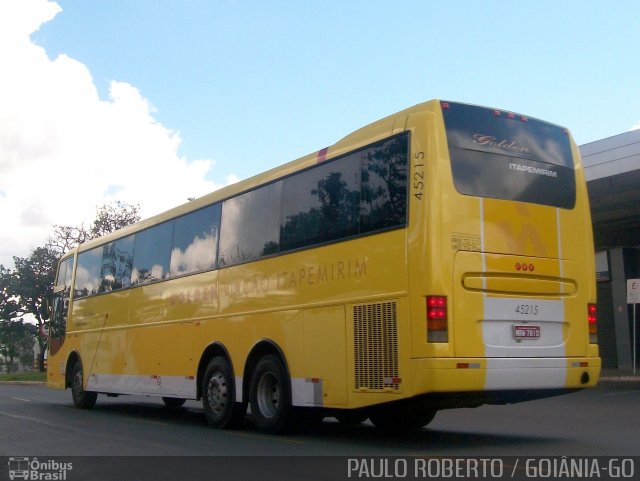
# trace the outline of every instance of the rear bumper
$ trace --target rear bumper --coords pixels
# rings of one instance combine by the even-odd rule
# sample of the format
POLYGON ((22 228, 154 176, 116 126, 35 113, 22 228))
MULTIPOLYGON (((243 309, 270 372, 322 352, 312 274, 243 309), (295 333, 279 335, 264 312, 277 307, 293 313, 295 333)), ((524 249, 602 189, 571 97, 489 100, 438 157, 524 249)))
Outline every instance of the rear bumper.
POLYGON ((595 386, 600 375, 601 361, 599 357, 592 358, 585 357, 581 358, 458 358, 436 359, 412 359, 413 396, 435 393, 503 391, 558 390, 573 390, 595 386))

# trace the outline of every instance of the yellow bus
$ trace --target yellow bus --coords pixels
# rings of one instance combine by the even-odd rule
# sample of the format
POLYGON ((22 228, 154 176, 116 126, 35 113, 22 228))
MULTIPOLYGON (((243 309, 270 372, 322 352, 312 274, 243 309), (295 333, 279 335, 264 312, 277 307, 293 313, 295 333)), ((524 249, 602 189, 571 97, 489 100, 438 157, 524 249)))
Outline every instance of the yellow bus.
POLYGON ((414 106, 355 131, 332 146, 243 181, 106 236, 86 243, 61 258, 55 284, 50 334, 48 385, 70 389, 76 407, 91 408, 99 394, 136 394, 162 397, 169 407, 181 406, 186 399, 201 400, 209 424, 220 429, 239 425, 249 407, 257 429, 271 434, 287 430, 309 414, 353 422, 365 419, 384 429, 414 429, 427 425, 440 409, 512 403, 565 393, 595 385, 601 371, 596 334, 594 251, 586 185, 578 151, 567 129, 523 115, 461 103, 434 100, 414 106))

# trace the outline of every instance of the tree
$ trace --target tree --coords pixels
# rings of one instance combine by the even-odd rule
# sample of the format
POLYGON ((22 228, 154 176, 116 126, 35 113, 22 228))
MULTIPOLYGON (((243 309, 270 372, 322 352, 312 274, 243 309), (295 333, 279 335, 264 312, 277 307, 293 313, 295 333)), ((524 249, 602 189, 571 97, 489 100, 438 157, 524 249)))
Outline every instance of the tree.
POLYGON ((4 357, 0 361, 0 367, 3 361, 7 366, 7 371, 10 372, 16 352, 10 348, 10 343, 8 341, 11 336, 7 329, 12 321, 23 313, 22 312, 16 298, 13 294, 13 288, 15 281, 12 270, 7 269, 0 264, 0 354, 4 357))
POLYGON ((88 229, 82 223, 79 227, 54 225, 54 232, 45 246, 33 249, 27 258, 14 257, 15 270, 9 270, 0 265, 0 298, 2 313, 2 319, 8 322, 22 315, 31 314, 37 323, 35 334, 40 347, 39 367, 44 371, 44 355, 47 345, 47 340, 43 333, 43 328, 50 316, 50 308, 49 301, 52 295, 58 259, 64 254, 79 244, 129 225, 140 220, 138 205, 133 206, 123 202, 118 201, 98 207, 95 220, 88 229))
POLYGON ((112 202, 114 203, 104 205, 97 210, 96 217, 90 229, 90 237, 91 239, 108 234, 122 228, 137 222, 141 220, 139 213, 140 207, 138 204, 132 205, 119 201, 112 202))
POLYGON ((36 328, 32 324, 26 323, 21 319, 16 321, 3 320, 0 320, 0 353, 4 357, 7 368, 7 372, 11 372, 13 368, 15 359, 27 359, 30 352, 32 357, 32 353, 36 328))
POLYGON ((27 258, 14 257, 15 269, 13 273, 14 281, 12 288, 12 294, 19 299, 19 303, 25 314, 31 314, 37 323, 37 339, 40 349, 39 365, 41 370, 44 370, 44 353, 46 349, 47 340, 43 334, 44 323, 49 320, 49 300, 53 291, 53 286, 58 257, 57 253, 48 247, 40 247, 33 250, 27 258))
POLYGON ((16 280, 13 271, 0 265, 0 320, 4 320, 9 321, 15 318, 19 317, 23 314, 15 294, 15 286, 16 280))
POLYGON ((96 212, 96 218, 88 229, 83 223, 79 226, 65 226, 55 225, 53 234, 48 240, 47 245, 60 256, 79 245, 87 241, 115 231, 139 221, 141 219, 139 213, 140 205, 133 205, 120 201, 116 201, 109 204, 105 204, 98 208, 96 212))

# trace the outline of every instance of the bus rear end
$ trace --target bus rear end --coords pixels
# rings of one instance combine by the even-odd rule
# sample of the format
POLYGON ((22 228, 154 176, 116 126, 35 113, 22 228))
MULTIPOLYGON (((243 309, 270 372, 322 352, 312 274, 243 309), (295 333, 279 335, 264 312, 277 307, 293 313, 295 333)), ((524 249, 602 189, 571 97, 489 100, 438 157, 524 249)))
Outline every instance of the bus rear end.
MULTIPOLYGON (((595 385, 600 372, 595 323, 595 274, 592 234, 586 187, 576 146, 564 128, 519 114, 458 103, 439 102, 444 129, 433 129, 431 152, 435 159, 429 169, 432 194, 426 204, 425 241, 427 245, 419 297, 424 304, 424 320, 418 320, 424 337, 417 343, 415 336, 420 330, 414 324, 415 392, 468 392, 468 396, 455 396, 456 405, 515 402, 554 395, 595 385)), ((441 127, 439 115, 434 115, 434 122, 441 127)), ((444 401, 442 407, 457 407, 444 401)))

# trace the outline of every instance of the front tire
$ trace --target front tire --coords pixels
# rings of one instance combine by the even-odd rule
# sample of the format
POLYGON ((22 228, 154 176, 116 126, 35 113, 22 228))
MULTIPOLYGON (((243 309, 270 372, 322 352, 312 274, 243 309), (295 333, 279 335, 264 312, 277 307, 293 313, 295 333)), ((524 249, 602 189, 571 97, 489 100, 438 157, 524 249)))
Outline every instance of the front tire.
POLYGON ((244 420, 247 406, 246 403, 239 403, 235 401, 235 382, 230 364, 224 357, 215 357, 209 362, 203 378, 202 389, 202 399, 204 411, 209 425, 216 428, 231 428, 240 426, 244 420))
POLYGON ((255 423, 259 431, 269 434, 280 434, 289 430, 292 426, 294 410, 291 404, 289 379, 282 361, 274 355, 266 355, 260 359, 251 379, 250 392, 250 404, 255 423))
POLYGON ((72 398, 75 406, 81 409, 91 409, 95 404, 97 400, 97 394, 98 393, 84 390, 83 377, 83 370, 81 361, 77 361, 74 365, 72 372, 71 387, 72 398))

